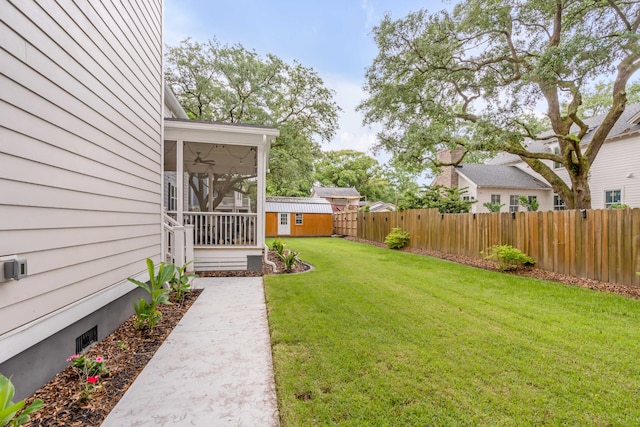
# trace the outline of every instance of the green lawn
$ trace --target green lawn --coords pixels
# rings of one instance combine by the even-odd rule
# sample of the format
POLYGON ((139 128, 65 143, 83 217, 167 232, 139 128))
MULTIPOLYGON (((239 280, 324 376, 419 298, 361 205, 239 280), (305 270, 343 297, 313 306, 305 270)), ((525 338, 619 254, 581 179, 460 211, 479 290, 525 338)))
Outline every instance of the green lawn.
POLYGON ((395 426, 452 425, 521 426, 528 425, 625 426, 640 425, 640 301, 579 288, 476 269, 445 261, 341 240, 342 239, 286 239, 287 248, 299 251, 302 258, 316 267, 310 274, 265 276, 267 300, 280 414, 284 426, 332 425, 355 426, 395 426))

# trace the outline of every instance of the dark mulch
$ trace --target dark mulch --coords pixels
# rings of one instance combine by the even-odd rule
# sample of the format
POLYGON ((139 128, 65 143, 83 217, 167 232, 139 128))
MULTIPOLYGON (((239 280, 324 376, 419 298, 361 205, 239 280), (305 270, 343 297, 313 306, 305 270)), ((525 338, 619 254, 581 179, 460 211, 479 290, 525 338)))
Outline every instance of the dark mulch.
MULTIPOLYGON (((552 272, 533 267, 528 267, 515 270, 505 272, 505 273, 559 282, 563 283, 567 285, 575 286, 617 294, 636 299, 640 299, 640 288, 633 286, 629 286, 617 284, 552 272)), ((447 254, 442 252, 411 248, 403 248, 402 251, 443 259, 479 268, 490 270, 496 270, 496 263, 482 258, 478 258, 460 255, 447 254)), ((386 248, 383 243, 375 242, 362 239, 347 237, 348 240, 364 243, 386 248)))
POLYGON ((309 270, 311 268, 306 263, 297 262, 291 271, 286 271, 284 262, 279 257, 277 253, 273 250, 269 250, 268 255, 268 260, 276 264, 277 273, 273 273, 273 267, 263 261, 262 265, 263 269, 263 272, 240 271, 220 271, 198 272, 198 275, 202 277, 253 277, 274 274, 284 274, 297 273, 309 270))
MULTIPOLYGON (((76 372, 70 367, 59 373, 26 401, 30 402, 36 398, 43 399, 45 406, 40 411, 32 415, 31 421, 24 425, 31 426, 99 426, 129 387, 159 347, 200 294, 202 290, 195 290, 187 294, 182 304, 161 305, 159 309, 163 315, 161 320, 152 331, 135 330, 134 325, 134 315, 104 340, 92 346, 85 354, 92 358, 99 356, 103 357, 110 372, 109 376, 100 380, 100 386, 92 395, 89 401, 81 401, 79 397, 83 387, 76 372)), ((141 410, 144 410, 144 402, 141 402, 141 410)))

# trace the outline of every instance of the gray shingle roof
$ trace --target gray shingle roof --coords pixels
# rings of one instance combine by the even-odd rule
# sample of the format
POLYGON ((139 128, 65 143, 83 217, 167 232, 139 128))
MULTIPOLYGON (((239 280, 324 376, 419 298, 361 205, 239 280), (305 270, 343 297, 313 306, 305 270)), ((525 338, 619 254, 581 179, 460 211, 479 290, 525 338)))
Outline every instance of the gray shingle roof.
POLYGON ((332 209, 331 204, 326 200, 322 198, 306 198, 266 196, 265 211, 268 212, 282 212, 305 213, 325 213, 332 214, 332 209))
POLYGON ((359 192, 353 187, 344 188, 338 187, 312 187, 318 197, 328 197, 333 198, 348 197, 355 197, 359 198, 360 196, 359 192))
POLYGON ((469 164, 465 163, 458 166, 455 171, 480 187, 527 189, 552 189, 548 184, 528 174, 515 166, 475 164, 469 164))

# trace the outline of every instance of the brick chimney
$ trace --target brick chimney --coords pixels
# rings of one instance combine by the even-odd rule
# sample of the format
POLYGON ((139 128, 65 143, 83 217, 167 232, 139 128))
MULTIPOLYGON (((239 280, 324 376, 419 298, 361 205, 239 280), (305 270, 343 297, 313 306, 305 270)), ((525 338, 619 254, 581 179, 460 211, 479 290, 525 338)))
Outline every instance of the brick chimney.
MULTIPOLYGON (((458 187, 458 175, 455 171, 455 166, 441 166, 441 172, 432 183, 432 185, 442 185, 449 188, 453 188, 458 187)), ((453 150, 447 149, 437 152, 436 157, 437 161, 443 163, 453 163, 459 161, 462 157, 463 152, 461 148, 457 148, 453 150)))

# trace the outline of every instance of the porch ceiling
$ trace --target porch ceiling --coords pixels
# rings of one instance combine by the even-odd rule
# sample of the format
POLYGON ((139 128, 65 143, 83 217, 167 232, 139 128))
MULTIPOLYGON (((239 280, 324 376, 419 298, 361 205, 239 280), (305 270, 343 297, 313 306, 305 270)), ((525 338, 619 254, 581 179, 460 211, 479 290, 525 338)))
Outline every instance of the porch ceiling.
POLYGON ((272 142, 280 133, 277 129, 269 127, 218 123, 164 118, 164 171, 177 171, 176 141, 181 139, 184 143, 184 171, 197 173, 255 175, 257 171, 257 147, 263 146, 267 154, 272 142))

